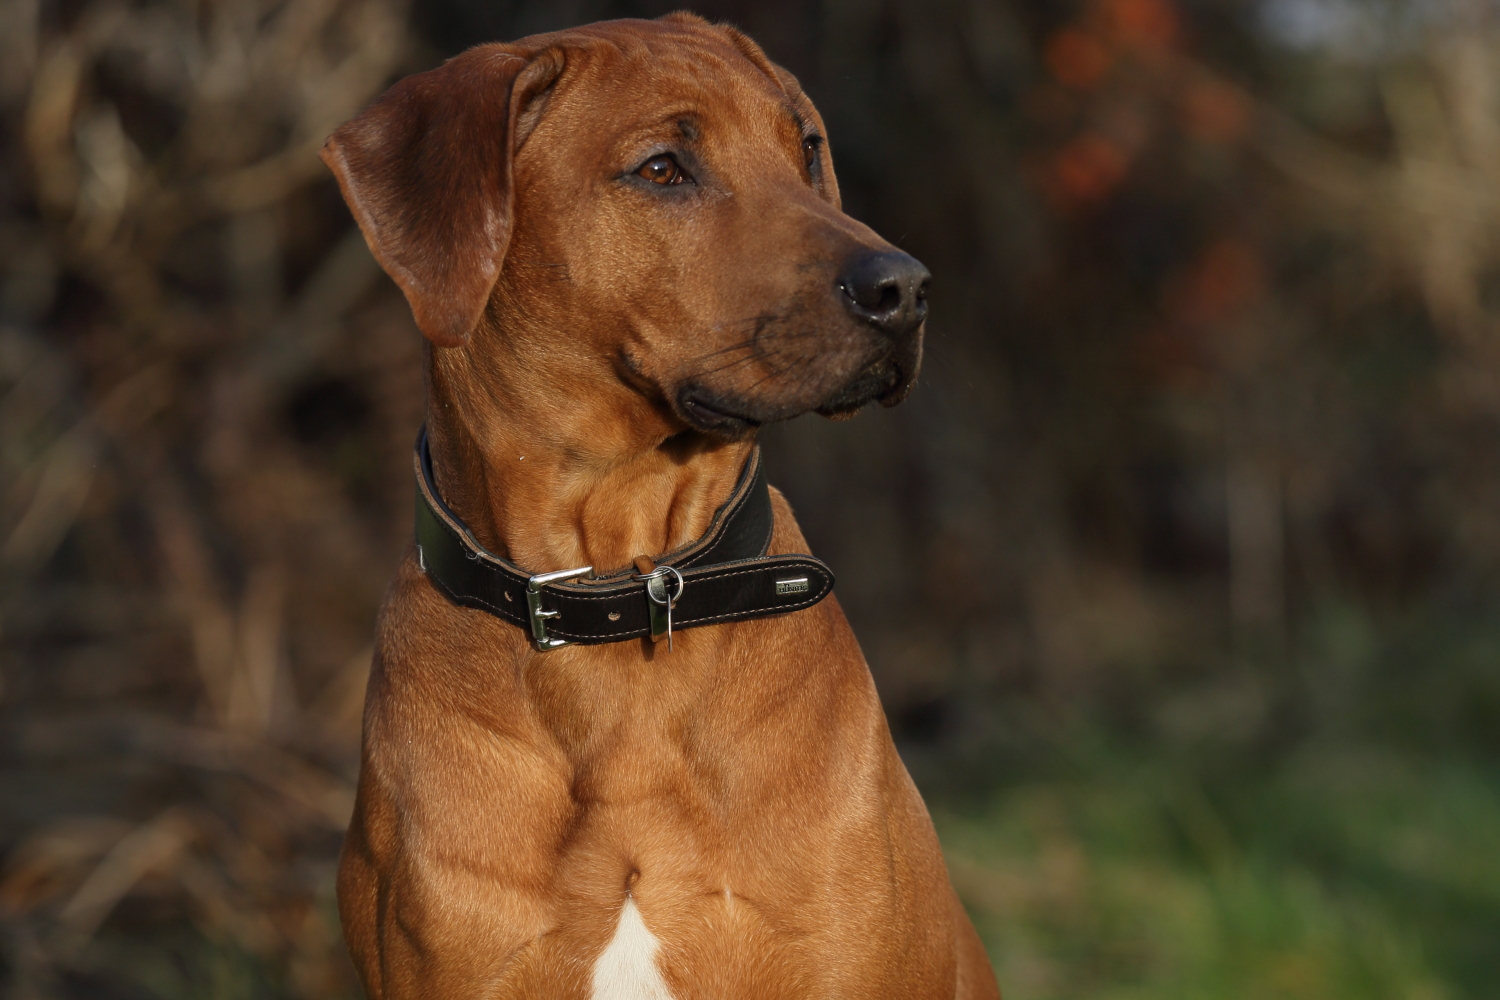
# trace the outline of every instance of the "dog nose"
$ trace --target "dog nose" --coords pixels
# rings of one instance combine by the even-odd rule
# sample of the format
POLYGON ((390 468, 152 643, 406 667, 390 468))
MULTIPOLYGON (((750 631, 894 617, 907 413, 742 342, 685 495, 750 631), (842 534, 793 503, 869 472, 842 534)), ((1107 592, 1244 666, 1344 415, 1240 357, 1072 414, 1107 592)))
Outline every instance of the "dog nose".
POLYGON ((922 324, 927 314, 927 295, 930 273, 918 260, 901 251, 864 252, 849 261, 838 281, 846 306, 855 317, 872 325, 893 337, 909 334, 922 324))

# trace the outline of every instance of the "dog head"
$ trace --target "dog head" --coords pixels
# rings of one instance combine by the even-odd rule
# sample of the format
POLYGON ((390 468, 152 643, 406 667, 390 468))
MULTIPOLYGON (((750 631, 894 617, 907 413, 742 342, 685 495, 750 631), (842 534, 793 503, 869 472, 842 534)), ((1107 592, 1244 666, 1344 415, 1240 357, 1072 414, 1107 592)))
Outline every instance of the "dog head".
POLYGON ((421 330, 436 346, 474 351, 499 345, 532 368, 527 378, 545 382, 549 365, 567 371, 571 386, 582 371, 644 403, 669 434, 686 427, 733 440, 761 424, 811 411, 844 416, 875 400, 890 406, 906 396, 920 364, 928 275, 922 265, 843 213, 821 117, 793 78, 738 32, 685 14, 656 21, 617 21, 470 50, 431 71, 406 78, 332 136, 323 151, 377 259, 406 294, 421 330))

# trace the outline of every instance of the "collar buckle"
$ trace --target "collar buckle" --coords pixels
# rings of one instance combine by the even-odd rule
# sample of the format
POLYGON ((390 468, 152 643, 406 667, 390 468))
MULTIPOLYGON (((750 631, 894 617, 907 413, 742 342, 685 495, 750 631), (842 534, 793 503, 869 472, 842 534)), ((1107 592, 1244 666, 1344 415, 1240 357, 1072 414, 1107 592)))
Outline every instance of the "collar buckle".
POLYGON ((547 629, 547 620, 561 616, 561 611, 543 609, 541 598, 541 588, 550 583, 573 579, 592 572, 592 565, 580 568, 533 575, 528 580, 526 595, 532 635, 535 647, 540 651, 547 651, 571 644, 572 640, 563 639, 550 636, 547 629))

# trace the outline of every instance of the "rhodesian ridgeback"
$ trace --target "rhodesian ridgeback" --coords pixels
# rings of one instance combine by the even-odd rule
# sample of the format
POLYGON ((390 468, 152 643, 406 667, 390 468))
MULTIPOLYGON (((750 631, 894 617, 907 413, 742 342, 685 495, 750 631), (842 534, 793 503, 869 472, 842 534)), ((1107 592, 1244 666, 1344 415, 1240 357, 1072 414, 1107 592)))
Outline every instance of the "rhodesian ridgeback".
POLYGON ((928 813, 896 752, 859 646, 785 500, 765 486, 754 436, 762 424, 812 411, 835 417, 902 400, 918 371, 928 276, 922 265, 843 213, 821 118, 794 78, 738 31, 680 13, 655 21, 615 21, 474 49, 401 82, 330 138, 323 152, 375 256, 406 296, 426 340, 427 425, 417 453, 418 535, 382 606, 366 708, 357 804, 340 863, 338 895, 346 936, 371 1000, 418 998, 998 998, 985 951, 951 886, 928 813))

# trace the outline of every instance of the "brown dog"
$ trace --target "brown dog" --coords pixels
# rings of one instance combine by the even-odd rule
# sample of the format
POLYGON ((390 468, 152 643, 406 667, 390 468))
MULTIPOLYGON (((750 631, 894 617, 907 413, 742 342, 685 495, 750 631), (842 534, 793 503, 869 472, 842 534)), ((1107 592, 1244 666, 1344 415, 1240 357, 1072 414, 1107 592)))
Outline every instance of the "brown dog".
MULTIPOLYGON (((482 546, 534 574, 577 566, 628 567, 637 556, 669 553, 705 534, 751 458, 758 425, 813 410, 835 416, 904 397, 919 360, 927 272, 842 211, 820 117, 794 80, 740 33, 682 14, 656 21, 617 21, 475 49, 401 83, 331 137, 323 153, 378 260, 403 290, 427 339, 428 428, 434 488, 482 546)), ((370 998, 667 998, 998 997, 985 952, 952 890, 928 815, 893 747, 866 664, 836 600, 784 614, 676 632, 669 651, 644 639, 539 651, 520 627, 444 595, 417 549, 403 564, 380 614, 356 811, 340 865, 339 900, 347 937, 370 998)), ((789 507, 776 493, 770 554, 807 550, 789 507)))

